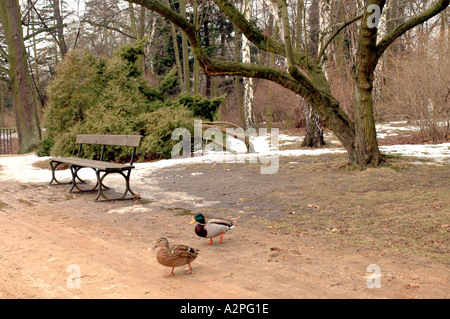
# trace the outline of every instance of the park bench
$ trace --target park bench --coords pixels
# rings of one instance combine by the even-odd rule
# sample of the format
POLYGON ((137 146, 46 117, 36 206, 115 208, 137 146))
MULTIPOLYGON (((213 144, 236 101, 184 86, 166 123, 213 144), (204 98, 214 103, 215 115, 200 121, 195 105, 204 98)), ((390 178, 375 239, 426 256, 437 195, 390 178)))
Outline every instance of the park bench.
POLYGON ((58 181, 55 176, 55 170, 61 164, 65 164, 69 165, 72 175, 72 179, 70 183, 73 187, 68 191, 71 192, 75 189, 81 192, 92 192, 97 191, 97 195, 94 201, 98 201, 101 196, 107 200, 113 200, 104 193, 104 189, 110 189, 102 183, 107 175, 115 173, 122 175, 125 180, 125 192, 118 198, 113 199, 124 199, 128 192, 133 196, 137 195, 130 189, 130 177, 131 171, 134 167, 133 164, 136 153, 136 148, 139 147, 142 136, 138 135, 95 135, 81 134, 76 136, 76 143, 80 144, 77 157, 54 157, 50 158, 50 164, 52 171, 52 178, 50 185, 54 182, 58 184, 67 184, 58 181), (110 146, 133 147, 131 155, 131 159, 129 164, 123 164, 108 162, 103 160, 106 146, 110 146), (84 190, 79 187, 80 183, 86 183, 78 175, 78 171, 83 168, 89 168, 94 169, 96 173, 97 181, 93 188, 88 190, 84 190), (97 145, 101 145, 102 149, 99 160, 86 159, 81 157, 83 144, 97 145))

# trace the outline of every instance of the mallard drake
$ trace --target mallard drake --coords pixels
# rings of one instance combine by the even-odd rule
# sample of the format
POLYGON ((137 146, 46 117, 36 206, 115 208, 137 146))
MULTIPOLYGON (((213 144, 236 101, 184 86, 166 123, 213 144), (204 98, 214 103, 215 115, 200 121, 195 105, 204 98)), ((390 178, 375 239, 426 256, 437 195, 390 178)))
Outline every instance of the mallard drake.
POLYGON ((188 264, 190 269, 186 271, 185 274, 191 274, 192 272, 191 262, 195 260, 198 255, 199 250, 185 245, 175 245, 170 247, 167 239, 163 237, 157 239, 156 243, 150 250, 157 248, 159 249, 156 255, 157 260, 160 264, 168 267, 172 267, 171 273, 165 276, 168 277, 174 276, 173 272, 175 267, 179 267, 188 264))
POLYGON ((224 220, 215 218, 210 220, 206 223, 203 215, 199 213, 194 216, 194 217, 190 224, 198 222, 195 228, 195 232, 198 236, 206 238, 210 238, 210 242, 204 243, 209 245, 213 244, 212 238, 220 236, 220 243, 224 242, 223 241, 223 235, 228 231, 234 227, 233 223, 229 221, 224 220))

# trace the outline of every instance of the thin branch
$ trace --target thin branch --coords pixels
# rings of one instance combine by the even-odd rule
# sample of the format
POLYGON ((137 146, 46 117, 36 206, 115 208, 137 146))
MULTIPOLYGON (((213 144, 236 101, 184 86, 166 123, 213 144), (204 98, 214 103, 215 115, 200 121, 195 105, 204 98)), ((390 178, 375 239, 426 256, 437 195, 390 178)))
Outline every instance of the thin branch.
POLYGON ((26 41, 41 33, 47 32, 51 32, 61 27, 67 27, 67 24, 63 24, 61 25, 57 25, 50 27, 45 27, 38 30, 31 34, 24 36, 24 41, 26 41))
POLYGON ((130 35, 119 29, 114 27, 109 26, 109 25, 96 22, 89 20, 81 20, 81 22, 90 24, 91 25, 108 29, 114 31, 115 31, 127 37, 134 39, 136 39, 136 37, 132 35, 130 35))
POLYGON ((0 46, 0 56, 1 56, 6 60, 4 61, 9 62, 9 55, 5 52, 7 51, 4 51, 0 46))
POLYGON ((25 20, 28 18, 29 12, 33 9, 35 5, 38 1, 39 0, 36 0, 34 3, 31 1, 28 3, 25 9, 21 14, 22 15, 21 22, 23 24, 25 24, 25 20))
POLYGON ((8 75, 10 74, 10 70, 4 67, 0 66, 0 72, 2 72, 8 75))
POLYGON ((344 28, 353 23, 359 20, 363 17, 363 14, 360 14, 352 19, 346 22, 347 21, 342 22, 342 24, 329 38, 321 49, 317 57, 316 62, 316 63, 320 64, 321 59, 325 51, 328 46, 333 40, 344 28))
MULTIPOLYGON (((36 14, 38 18, 41 22, 43 24, 44 28, 48 28, 48 27, 43 18, 38 11, 35 5, 35 3, 30 3, 33 10, 36 14)), ((50 32, 51 36, 52 36, 56 43, 59 43, 59 41, 56 35, 52 32, 50 32)))
POLYGON ((12 83, 10 79, 7 78, 0 75, 0 81, 6 84, 7 87, 10 88, 12 87, 12 83))

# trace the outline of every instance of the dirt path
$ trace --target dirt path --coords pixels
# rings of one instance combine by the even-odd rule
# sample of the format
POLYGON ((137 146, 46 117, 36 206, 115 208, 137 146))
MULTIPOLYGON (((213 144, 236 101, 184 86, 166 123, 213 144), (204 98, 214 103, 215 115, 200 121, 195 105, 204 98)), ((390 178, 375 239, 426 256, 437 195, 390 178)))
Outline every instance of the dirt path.
MULTIPOLYGON (((91 194, 69 195, 65 186, 52 187, 42 183, 27 184, 12 182, 3 182, 0 187, 0 298, 450 298, 448 265, 418 258, 405 258, 400 255, 390 255, 358 247, 327 242, 317 238, 272 232, 270 228, 260 227, 244 219, 236 221, 236 227, 226 235, 224 244, 204 245, 205 240, 194 236, 190 214, 163 208, 164 204, 156 200, 134 204, 130 202, 93 203, 91 194), (200 255, 193 264, 193 275, 183 275, 184 269, 177 268, 173 278, 162 277, 170 270, 156 263, 155 253, 148 250, 159 236, 166 236, 170 243, 184 243, 200 249, 200 255), (367 266, 377 264, 381 271, 381 287, 369 289, 367 285, 367 266), (78 282, 67 268, 74 264, 80 271, 80 287, 69 288, 68 283, 78 282)), ((153 198, 164 199, 164 191, 159 191, 153 198)), ((183 198, 183 194, 172 191, 171 196, 183 198)))

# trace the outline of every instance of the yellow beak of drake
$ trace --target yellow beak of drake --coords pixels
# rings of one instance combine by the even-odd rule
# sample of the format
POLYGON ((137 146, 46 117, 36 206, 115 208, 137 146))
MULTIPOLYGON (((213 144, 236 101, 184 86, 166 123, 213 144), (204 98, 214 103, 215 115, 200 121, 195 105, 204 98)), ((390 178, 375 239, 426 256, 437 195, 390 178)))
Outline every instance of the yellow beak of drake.
POLYGON ((192 224, 196 222, 196 220, 194 219, 192 219, 189 224, 192 224))

